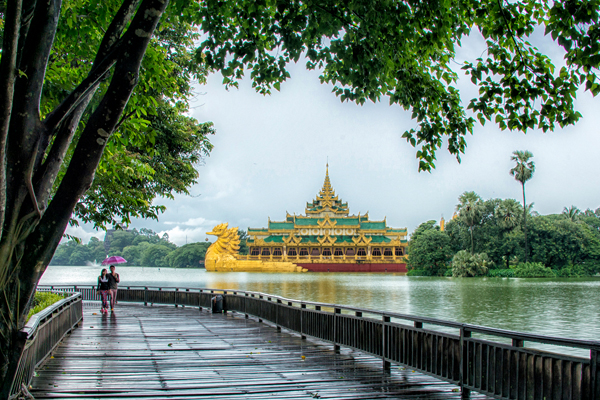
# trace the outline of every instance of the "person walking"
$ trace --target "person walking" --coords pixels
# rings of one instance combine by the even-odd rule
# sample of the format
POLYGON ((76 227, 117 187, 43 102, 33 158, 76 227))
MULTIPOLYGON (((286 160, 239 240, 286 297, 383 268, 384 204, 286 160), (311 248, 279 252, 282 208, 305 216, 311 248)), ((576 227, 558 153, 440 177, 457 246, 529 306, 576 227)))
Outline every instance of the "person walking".
POLYGON ((107 269, 102 269, 101 274, 98 278, 97 293, 100 294, 102 303, 101 310, 101 314, 108 313, 108 302, 107 298, 109 293, 109 280, 107 272, 107 269))
POLYGON ((114 312, 114 308, 116 303, 118 284, 120 280, 119 274, 115 272, 116 268, 114 265, 110 265, 110 274, 108 274, 108 280, 110 295, 111 297, 110 302, 111 312, 114 312))

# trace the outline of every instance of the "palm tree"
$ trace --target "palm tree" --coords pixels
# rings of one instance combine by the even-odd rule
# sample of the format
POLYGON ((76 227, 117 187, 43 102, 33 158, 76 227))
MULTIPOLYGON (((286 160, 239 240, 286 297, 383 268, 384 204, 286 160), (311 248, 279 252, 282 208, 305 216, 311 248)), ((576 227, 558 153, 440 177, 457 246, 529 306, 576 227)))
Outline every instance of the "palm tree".
POLYGON ((520 224, 520 214, 522 209, 518 202, 513 199, 506 199, 501 201, 495 211, 498 224, 503 231, 510 231, 520 224))
POLYGON ((525 182, 531 179, 535 170, 535 166, 534 162, 530 160, 534 155, 530 152, 526 150, 524 151, 514 151, 511 160, 516 162, 516 166, 510 170, 510 174, 518 181, 521 182, 523 197, 523 221, 525 241, 525 262, 528 262, 527 228, 527 209, 525 191, 525 182))
POLYGON ((458 214, 459 220, 465 224, 469 229, 471 240, 471 254, 474 254, 474 244, 473 233, 474 227, 480 223, 482 216, 483 206, 483 202, 480 196, 474 192, 464 192, 459 198, 459 204, 455 207, 458 214))
POLYGON ((568 219, 574 222, 576 222, 579 218, 582 213, 576 206, 572 206, 568 208, 564 207, 562 214, 568 219))

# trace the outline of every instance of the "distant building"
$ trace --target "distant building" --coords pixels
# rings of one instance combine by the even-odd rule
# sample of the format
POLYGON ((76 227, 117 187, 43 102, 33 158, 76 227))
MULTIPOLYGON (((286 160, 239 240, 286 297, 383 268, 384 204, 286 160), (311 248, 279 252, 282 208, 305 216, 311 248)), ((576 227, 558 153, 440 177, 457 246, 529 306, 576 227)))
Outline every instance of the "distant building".
POLYGON ((249 255, 240 259, 272 261, 290 261, 311 271, 326 272, 406 272, 405 256, 407 245, 407 228, 389 228, 385 221, 370 221, 368 215, 349 215, 348 204, 341 201, 335 193, 331 185, 327 166, 324 184, 316 199, 306 204, 306 215, 287 215, 285 221, 268 221, 268 228, 249 228, 247 243, 249 255))

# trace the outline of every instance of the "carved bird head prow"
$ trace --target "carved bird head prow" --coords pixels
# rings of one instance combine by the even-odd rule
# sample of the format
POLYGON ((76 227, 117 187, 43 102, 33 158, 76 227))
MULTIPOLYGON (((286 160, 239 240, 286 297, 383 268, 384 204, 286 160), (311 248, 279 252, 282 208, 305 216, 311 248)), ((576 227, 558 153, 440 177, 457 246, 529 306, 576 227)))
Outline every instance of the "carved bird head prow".
POLYGON ((210 232, 206 232, 207 235, 214 235, 219 237, 226 233, 227 231, 228 223, 223 223, 214 227, 212 231, 210 232))

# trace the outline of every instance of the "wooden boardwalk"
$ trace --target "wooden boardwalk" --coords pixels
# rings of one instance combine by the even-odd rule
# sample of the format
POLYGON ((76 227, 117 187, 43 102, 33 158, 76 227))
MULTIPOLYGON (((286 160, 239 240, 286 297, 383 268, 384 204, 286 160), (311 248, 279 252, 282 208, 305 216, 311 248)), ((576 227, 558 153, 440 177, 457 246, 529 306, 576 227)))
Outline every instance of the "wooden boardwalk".
MULTIPOLYGON (((113 315, 100 315, 98 304, 84 304, 84 323, 59 345, 53 354, 37 372, 30 389, 36 399, 56 398, 99 399, 119 398, 138 399, 190 399, 195 398, 238 399, 458 399, 462 396, 457 387, 416 372, 393 366, 390 373, 381 368, 382 360, 343 347, 338 354, 333 351, 332 345, 311 339, 303 340, 299 336, 239 315, 214 315, 194 309, 169 306, 146 307, 133 304, 119 304, 113 315)), ((473 393, 470 398, 487 398, 473 393)))

